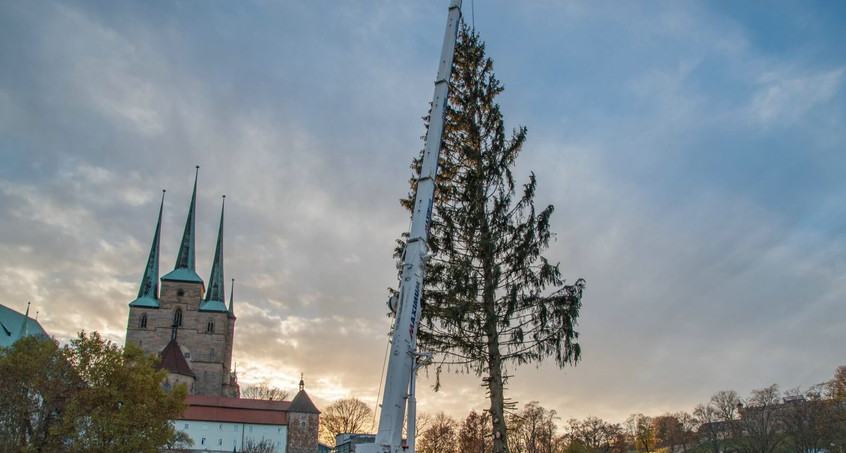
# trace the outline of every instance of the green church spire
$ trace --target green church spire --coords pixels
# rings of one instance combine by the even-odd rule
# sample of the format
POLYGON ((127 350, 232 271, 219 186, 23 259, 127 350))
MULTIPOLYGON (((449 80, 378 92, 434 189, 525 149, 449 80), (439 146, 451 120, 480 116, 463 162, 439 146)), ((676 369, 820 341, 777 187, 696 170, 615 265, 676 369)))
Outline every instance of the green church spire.
POLYGON ((217 241, 208 288, 204 302, 200 307, 200 311, 211 311, 226 312, 224 280, 223 245, 224 212, 225 206, 225 196, 224 194, 222 205, 219 229, 217 241))
POLYGON ((235 279, 233 278, 231 281, 231 291, 230 296, 229 307, 228 309, 230 313, 234 314, 234 310, 233 309, 234 305, 233 300, 234 302, 234 283, 235 279))
POLYGON ((199 166, 196 166, 195 178, 192 196, 187 219, 174 270, 162 277, 162 280, 192 282, 203 283, 202 279, 197 274, 195 270, 195 221, 196 201, 197 183, 199 166))
POLYGON ((158 295, 159 261, 160 237, 164 196, 166 191, 163 190, 159 213, 155 232, 143 277, 140 286, 137 298, 129 304, 129 306, 159 308, 158 295))

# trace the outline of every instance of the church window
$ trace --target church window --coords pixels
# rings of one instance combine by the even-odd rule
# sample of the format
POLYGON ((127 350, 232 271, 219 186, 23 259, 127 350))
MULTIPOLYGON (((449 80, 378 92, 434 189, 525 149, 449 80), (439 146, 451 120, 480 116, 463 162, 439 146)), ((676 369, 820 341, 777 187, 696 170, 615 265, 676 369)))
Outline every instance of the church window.
POLYGON ((177 296, 180 297, 184 296, 185 293, 183 289, 181 288, 177 290, 177 296))
POLYGON ((201 445, 205 445, 206 438, 201 438, 201 445))
POLYGON ((183 326, 182 325, 182 312, 181 308, 177 308, 173 316, 173 325, 179 327, 183 326))
POLYGON ((214 320, 210 318, 207 324, 207 333, 214 333, 215 326, 214 324, 214 320))
POLYGON ((219 438, 219 440, 218 445, 222 445, 223 441, 222 443, 222 438, 219 438))
POLYGON ((210 360, 214 360, 215 356, 215 352, 214 348, 211 348, 209 354, 209 356, 210 360))
POLYGON ((300 423, 301 427, 304 427, 302 428, 306 427, 306 423, 305 421, 301 421, 300 423))
POLYGON ((140 328, 146 328, 147 324, 147 314, 145 313, 143 314, 142 314, 139 325, 140 328))

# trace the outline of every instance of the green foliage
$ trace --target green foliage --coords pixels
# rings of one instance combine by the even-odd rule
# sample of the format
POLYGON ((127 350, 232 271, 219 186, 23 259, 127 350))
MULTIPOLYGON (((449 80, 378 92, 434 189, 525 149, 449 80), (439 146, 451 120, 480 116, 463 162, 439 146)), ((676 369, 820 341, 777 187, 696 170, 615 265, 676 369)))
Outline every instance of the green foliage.
MULTIPOLYGON (((537 183, 533 173, 519 190, 511 171, 526 139, 526 127, 519 127, 507 135, 499 106, 494 100, 504 89, 493 73, 493 66, 478 35, 464 26, 456 46, 439 166, 437 188, 429 239, 429 246, 436 256, 428 263, 422 300, 422 316, 418 339, 422 349, 437 352, 441 364, 456 365, 484 376, 483 381, 490 394, 495 451, 506 451, 505 400, 503 392, 507 378, 505 367, 510 363, 521 365, 553 358, 559 366, 577 363, 581 352, 575 328, 585 281, 580 279, 573 285, 566 285, 557 264, 550 263, 543 255, 551 240, 550 221, 554 209, 551 205, 537 211, 533 204, 537 183)), ((411 195, 402 204, 410 210, 414 201, 411 195)), ((419 175, 422 157, 412 165, 419 175)))
POLYGON ((89 335, 82 333, 67 346, 60 348, 53 339, 27 337, 0 351, 0 379, 4 384, 0 398, 0 429, 3 434, 3 451, 154 452, 174 441, 177 435, 169 420, 178 417, 185 409, 184 399, 187 393, 185 386, 177 386, 170 392, 164 392, 161 385, 167 371, 156 372, 154 368, 157 358, 132 345, 124 349, 102 338, 96 332, 89 335))

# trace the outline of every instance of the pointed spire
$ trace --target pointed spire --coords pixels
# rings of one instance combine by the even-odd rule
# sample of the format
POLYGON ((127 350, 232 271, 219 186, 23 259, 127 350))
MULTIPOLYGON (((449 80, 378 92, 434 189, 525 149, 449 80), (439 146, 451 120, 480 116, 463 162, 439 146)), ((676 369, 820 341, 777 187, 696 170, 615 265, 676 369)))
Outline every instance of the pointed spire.
POLYGON ((305 374, 301 373, 301 378, 299 384, 299 391, 303 391, 304 389, 304 375, 305 374))
POLYGON ((195 270, 195 221, 197 185, 199 166, 196 166, 195 178, 190 206, 183 235, 174 269, 174 270, 162 277, 163 280, 169 280, 193 282, 203 282, 195 270))
POLYGON ((23 320, 22 321, 21 326, 18 333, 18 338, 23 338, 29 334, 29 319, 30 321, 29 314, 30 306, 31 302, 28 302, 26 312, 23 320))
POLYGON ((234 304, 234 283, 235 279, 233 278, 231 281, 229 307, 229 309, 228 309, 230 313, 234 314, 234 308, 233 310, 234 304))
POLYGON ((163 189, 157 224, 148 259, 137 297, 134 301, 130 303, 130 306, 159 307, 158 298, 159 262, 160 239, 163 207, 163 203, 166 190, 163 189))
POLYGON ((200 310, 207 311, 227 311, 225 304, 224 271, 223 254, 223 230, 224 224, 225 194, 223 196, 219 229, 216 247, 212 267, 205 299, 204 303, 201 305, 200 310))

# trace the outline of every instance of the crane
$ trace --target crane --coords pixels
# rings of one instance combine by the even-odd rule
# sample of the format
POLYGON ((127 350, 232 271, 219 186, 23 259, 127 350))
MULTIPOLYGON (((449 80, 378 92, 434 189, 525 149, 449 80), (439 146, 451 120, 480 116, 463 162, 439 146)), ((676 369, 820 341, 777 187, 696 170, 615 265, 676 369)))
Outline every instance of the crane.
POLYGON ((364 453, 414 453, 416 410, 415 390, 416 370, 432 359, 431 353, 419 353, 416 347, 417 333, 421 312, 420 302, 426 263, 431 257, 428 245, 428 236, 431 219, 440 149, 442 140, 453 58, 461 14, 462 0, 451 0, 438 70, 435 83, 429 127, 425 139, 423 160, 418 178, 409 236, 403 255, 398 295, 391 303, 395 312, 387 370, 378 429, 374 444, 358 444, 357 451, 364 453), (407 445, 402 444, 402 429, 407 406, 408 413, 407 445))

